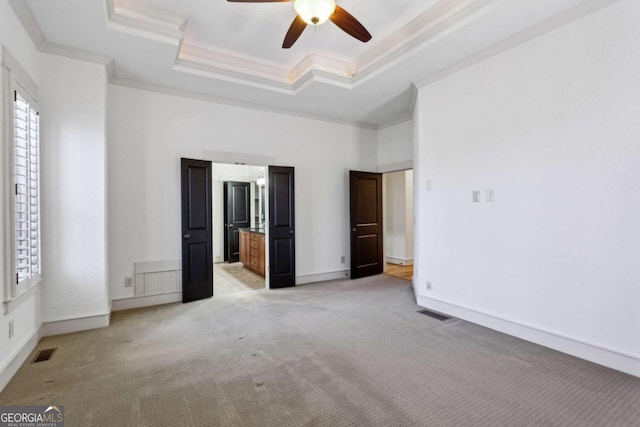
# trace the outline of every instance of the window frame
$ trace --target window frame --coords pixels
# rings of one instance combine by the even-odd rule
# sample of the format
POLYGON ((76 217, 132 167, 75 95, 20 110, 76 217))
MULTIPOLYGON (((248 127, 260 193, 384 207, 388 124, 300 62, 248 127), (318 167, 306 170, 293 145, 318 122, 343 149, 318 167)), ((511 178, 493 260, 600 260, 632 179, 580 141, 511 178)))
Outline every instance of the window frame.
POLYGON ((4 232, 3 246, 4 258, 4 302, 9 303, 14 301, 42 282, 42 228, 41 205, 42 196, 41 187, 41 164, 40 139, 41 129, 40 116, 38 120, 38 136, 37 165, 38 183, 37 190, 38 224, 37 228, 38 236, 37 246, 40 270, 36 277, 31 275, 18 283, 18 272, 16 256, 16 177, 14 169, 15 134, 14 123, 15 113, 16 93, 20 95, 39 116, 39 107, 37 86, 16 60, 11 55, 7 49, 2 47, 2 80, 3 87, 2 106, 3 132, 4 140, 2 146, 4 160, 1 165, 3 178, 2 199, 2 213, 4 232))

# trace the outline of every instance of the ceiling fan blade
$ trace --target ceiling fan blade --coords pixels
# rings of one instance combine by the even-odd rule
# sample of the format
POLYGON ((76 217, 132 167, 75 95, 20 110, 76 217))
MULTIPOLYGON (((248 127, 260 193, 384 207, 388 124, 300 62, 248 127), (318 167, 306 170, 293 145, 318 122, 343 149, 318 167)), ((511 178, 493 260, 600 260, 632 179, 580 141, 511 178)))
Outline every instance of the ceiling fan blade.
POLYGON ((353 37, 363 42, 368 42, 372 37, 371 35, 361 23, 345 10, 339 6, 336 5, 335 13, 329 18, 332 22, 344 31, 353 37))
POLYGON ((284 39, 282 47, 286 49, 290 48, 297 40, 305 29, 307 25, 305 21, 297 14, 289 29, 284 39))
POLYGON ((279 2, 290 2, 294 0, 227 0, 227 2, 231 2, 248 3, 260 3, 279 2))

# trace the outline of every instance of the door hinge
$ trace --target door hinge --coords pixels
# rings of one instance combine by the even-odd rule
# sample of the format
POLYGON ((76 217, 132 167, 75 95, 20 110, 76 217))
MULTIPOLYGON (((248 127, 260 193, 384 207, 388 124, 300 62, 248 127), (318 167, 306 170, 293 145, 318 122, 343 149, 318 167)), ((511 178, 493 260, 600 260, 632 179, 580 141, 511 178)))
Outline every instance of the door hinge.
POLYGON ((16 285, 20 284, 19 283, 19 275, 20 274, 16 273, 16 285))
POLYGON ((18 185, 16 182, 15 187, 15 194, 17 197, 18 193, 18 185))

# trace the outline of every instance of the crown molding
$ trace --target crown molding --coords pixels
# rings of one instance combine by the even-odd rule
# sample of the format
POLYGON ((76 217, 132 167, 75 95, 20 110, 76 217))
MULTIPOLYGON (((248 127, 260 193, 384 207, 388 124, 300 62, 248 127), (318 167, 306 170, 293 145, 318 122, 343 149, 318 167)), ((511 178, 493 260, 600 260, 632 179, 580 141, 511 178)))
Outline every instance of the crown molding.
POLYGON ((25 0, 9 0, 10 5, 18 17, 30 38, 37 49, 40 49, 46 43, 46 39, 30 8, 25 0))
POLYGON ((325 122, 355 127, 368 130, 378 130, 378 125, 366 122, 356 122, 339 119, 287 109, 268 106, 260 104, 242 101, 226 98, 159 85, 119 77, 115 76, 109 83, 113 85, 154 92, 185 98, 187 98, 229 106, 273 113, 325 122))
POLYGON ((391 127, 413 120, 413 111, 409 111, 381 124, 376 126, 376 130, 382 130, 391 127))
POLYGON ((115 61, 110 57, 93 52, 54 43, 45 42, 40 49, 41 52, 80 60, 108 66, 115 61))

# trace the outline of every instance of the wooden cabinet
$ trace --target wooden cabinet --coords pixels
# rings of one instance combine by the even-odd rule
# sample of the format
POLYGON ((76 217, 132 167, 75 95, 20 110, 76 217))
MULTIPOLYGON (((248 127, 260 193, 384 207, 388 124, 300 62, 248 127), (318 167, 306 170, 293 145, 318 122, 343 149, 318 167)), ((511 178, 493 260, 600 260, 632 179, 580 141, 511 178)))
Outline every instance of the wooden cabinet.
POLYGON ((245 267, 265 278, 265 238, 264 234, 250 231, 240 231, 240 260, 245 267))
POLYGON ((249 247, 250 233, 246 231, 240 231, 239 241, 240 251, 240 262, 246 266, 250 263, 249 256, 249 247))
POLYGON ((258 238, 258 274, 259 274, 263 277, 265 277, 265 238, 264 234, 260 234, 258 238))

